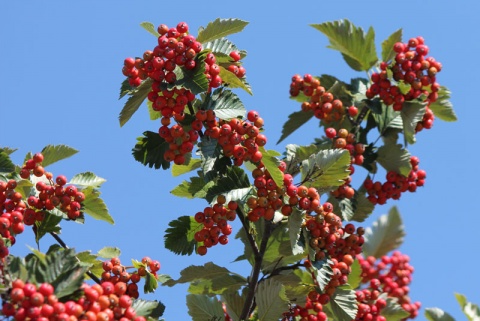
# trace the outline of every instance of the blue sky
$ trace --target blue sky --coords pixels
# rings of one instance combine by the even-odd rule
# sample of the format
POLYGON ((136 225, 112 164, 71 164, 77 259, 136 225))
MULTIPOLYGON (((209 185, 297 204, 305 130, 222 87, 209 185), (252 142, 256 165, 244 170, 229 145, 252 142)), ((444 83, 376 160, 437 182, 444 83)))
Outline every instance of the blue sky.
MULTIPOLYGON (((297 74, 332 74, 343 80, 366 75, 349 69, 338 52, 326 48, 328 39, 308 25, 346 18, 365 29, 372 25, 376 31, 377 48, 390 33, 403 27, 404 40, 420 35, 424 37, 432 55, 444 65, 437 80, 452 91, 452 99, 459 121, 455 123, 435 122, 433 129, 418 134, 418 143, 410 147, 411 153, 417 155, 428 175, 426 186, 413 194, 405 195, 396 204, 402 214, 407 234, 401 250, 409 255, 415 268, 410 297, 423 303, 422 307, 439 306, 460 320, 464 318, 455 301, 454 292, 462 293, 471 301, 480 303, 479 284, 478 227, 480 223, 475 163, 479 156, 475 133, 479 111, 476 105, 478 89, 474 77, 479 71, 477 59, 480 41, 474 21, 479 8, 475 1, 461 0, 454 2, 426 0, 421 2, 410 0, 400 2, 372 1, 311 1, 279 2, 243 1, 233 5, 223 1, 196 2, 122 1, 11 1, 3 4, 3 17, 0 21, 0 58, 2 69, 0 80, 0 145, 19 148, 12 158, 19 164, 27 151, 38 152, 47 144, 65 144, 78 149, 80 153, 51 167, 51 172, 71 177, 78 172, 91 171, 107 180, 102 189, 102 195, 116 221, 114 226, 88 218, 85 225, 65 222, 62 237, 73 248, 95 252, 106 245, 121 247, 123 262, 148 255, 162 262, 161 272, 176 278, 181 268, 213 261, 246 275, 249 271, 245 265, 231 262, 240 254, 241 246, 232 239, 227 246, 215 248, 204 257, 177 257, 163 247, 163 233, 169 221, 181 215, 192 215, 207 204, 199 200, 187 201, 173 197, 169 191, 189 176, 172 178, 169 172, 157 171, 142 166, 132 158, 131 149, 145 130, 157 130, 159 123, 148 120, 147 108, 143 108, 121 129, 117 117, 125 101, 118 100, 124 58, 141 54, 155 45, 156 39, 138 25, 144 21, 173 26, 182 21, 187 22, 193 32, 216 18, 239 18, 251 22, 242 33, 231 37, 238 47, 249 52, 244 64, 254 96, 238 92, 247 109, 256 109, 264 119, 269 147, 282 151, 288 143, 307 144, 322 133, 313 121, 278 145, 274 145, 289 114, 300 106, 287 98, 291 75, 297 74)), ((178 286, 173 288, 161 288, 148 298, 161 300, 166 306, 165 319, 189 320, 185 306, 186 287, 178 286)), ((22 256, 34 242, 31 233, 23 233, 11 252, 22 256)), ((377 208, 366 226, 396 203, 389 203, 377 208)), ((45 251, 51 241, 47 236, 40 246, 45 251)))

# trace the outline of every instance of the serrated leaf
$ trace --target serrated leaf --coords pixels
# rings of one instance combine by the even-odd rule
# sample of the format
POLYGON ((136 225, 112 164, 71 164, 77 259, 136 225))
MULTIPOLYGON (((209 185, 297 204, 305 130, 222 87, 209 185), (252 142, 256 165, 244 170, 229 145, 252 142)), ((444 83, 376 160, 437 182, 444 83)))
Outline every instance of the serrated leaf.
POLYGON ((277 143, 278 144, 281 142, 296 130, 309 121, 314 115, 313 111, 298 111, 293 113, 288 116, 288 120, 284 123, 282 130, 282 134, 277 143))
POLYGON ((243 104, 238 96, 230 90, 219 88, 214 91, 211 96, 210 99, 206 100, 206 104, 204 106, 204 110, 214 110, 217 117, 221 119, 245 118, 246 114, 246 110, 243 104))
POLYGON ((7 154, 8 155, 12 154, 13 153, 18 150, 16 148, 4 147, 0 147, 0 152, 3 152, 7 154))
POLYGON ((191 177, 191 181, 184 181, 179 185, 173 189, 170 193, 176 196, 181 197, 192 199, 196 197, 200 197, 201 198, 205 197, 206 193, 202 193, 202 195, 199 195, 203 188, 212 186, 215 184, 206 184, 202 178, 196 177, 191 177))
POLYGON ((217 18, 217 19, 209 23, 205 28, 198 32, 197 41, 201 43, 205 43, 217 39, 222 38, 231 34, 237 33, 243 30, 248 23, 249 22, 238 19, 223 19, 217 18))
POLYGON ((332 267, 333 263, 330 259, 326 258, 324 260, 318 261, 313 261, 312 263, 312 267, 313 275, 318 284, 318 288, 319 287, 321 291, 323 291, 330 281, 333 274, 333 272, 332 267))
POLYGON ((72 156, 78 152, 78 151, 68 146, 64 145, 49 145, 45 147, 44 147, 41 152, 43 154, 44 158, 43 163, 42 161, 42 166, 45 167, 63 159, 65 159, 72 156))
POLYGON ((229 63, 227 64, 233 63, 233 59, 228 55, 232 52, 235 51, 239 52, 242 58, 247 54, 243 51, 240 51, 233 43, 226 38, 220 38, 202 44, 204 50, 207 49, 214 53, 216 57, 217 64, 229 63))
POLYGON ((310 25, 327 36, 330 42, 329 48, 340 51, 345 60, 350 67, 357 71, 368 71, 378 60, 376 53, 375 44, 374 40, 375 36, 374 30, 370 27, 366 34, 362 28, 356 26, 348 20, 339 20, 331 22, 327 22, 320 24, 310 25))
POLYGON ((165 308, 165 307, 161 302, 157 301, 151 301, 140 299, 135 299, 132 303, 132 307, 136 313, 137 316, 151 317, 152 318, 157 319, 163 315, 165 308))
POLYGON ((378 130, 382 135, 386 130, 388 128, 403 129, 403 125, 401 116, 400 112, 394 111, 392 107, 387 106, 382 103, 380 105, 381 107, 378 113, 374 111, 372 115, 375 120, 378 126, 378 130))
POLYGON ((85 196, 85 200, 82 203, 82 211, 89 215, 95 219, 104 221, 111 224, 114 224, 114 221, 110 214, 106 205, 100 197, 100 192, 92 187, 88 187, 82 190, 85 196))
POLYGON ((132 150, 132 154, 136 160, 146 166, 157 169, 161 167, 165 170, 170 167, 170 163, 164 159, 164 154, 169 148, 169 144, 161 137, 156 133, 150 131, 146 131, 143 133, 143 137, 138 137, 137 142, 135 146, 132 150))
POLYGON ((441 86, 438 92, 438 97, 436 101, 427 106, 431 109, 435 116, 442 120, 447 121, 457 121, 458 119, 453 109, 453 105, 450 101, 451 92, 445 87, 441 86))
POLYGON ((422 103, 414 102, 404 102, 401 113, 402 121, 403 123, 404 135, 406 142, 411 143, 409 144, 414 144, 416 140, 415 137, 415 133, 416 133, 415 129, 418 122, 422 121, 424 115, 426 110, 426 105, 422 103))
POLYGON ((394 50, 393 51, 393 46, 398 42, 402 42, 402 30, 401 28, 396 31, 392 33, 389 37, 382 42, 382 61, 387 62, 394 58, 396 54, 394 50))
POLYGON ((257 292, 255 296, 255 300, 257 307, 258 320, 266 321, 271 320, 277 320, 281 318, 283 312, 287 311, 289 307, 288 303, 288 299, 286 296, 285 287, 279 282, 273 279, 266 279, 266 280, 258 284, 257 292))
POLYGON ((158 286, 158 283, 156 279, 153 275, 152 273, 147 270, 147 272, 145 276, 144 290, 144 294, 156 292, 155 291, 158 286))
POLYGON ((239 321, 241 313, 242 313, 243 307, 245 304, 245 296, 240 295, 238 292, 229 292, 231 291, 224 293, 221 297, 221 301, 225 303, 228 315, 231 317, 233 321, 239 321))
POLYGON ((305 253, 305 248, 301 241, 300 242, 301 231, 303 220, 303 213, 295 207, 293 212, 288 218, 288 228, 290 239, 290 243, 292 248, 292 252, 294 255, 301 254, 305 253))
POLYGON ((313 282, 312 276, 308 271, 301 269, 297 269, 293 270, 289 270, 281 271, 278 275, 274 275, 272 278, 279 282, 285 287, 286 295, 290 302, 294 302, 298 305, 304 305, 306 301, 307 296, 309 292, 315 289, 313 282))
POLYGON ((133 115, 138 109, 146 98, 151 89, 152 79, 148 78, 142 82, 130 96, 124 106, 119 115, 120 128, 127 123, 133 115))
POLYGON ((153 109, 153 102, 149 100, 147 102, 147 107, 149 115, 149 119, 152 120, 156 120, 161 118, 162 116, 161 112, 157 111, 153 109))
POLYGON ((337 288, 335 292, 330 301, 329 305, 331 310, 335 316, 335 321, 350 321, 355 319, 357 313, 358 307, 356 298, 355 291, 348 286, 342 286, 337 288))
POLYGON ((207 78, 205 74, 205 63, 204 63, 207 53, 205 50, 195 57, 196 66, 193 70, 189 70, 182 68, 177 67, 174 71, 177 78, 176 83, 168 87, 183 87, 188 89, 194 94, 198 94, 204 92, 208 90, 209 83, 207 78))
POLYGON ((98 188, 106 181, 105 179, 98 176, 91 172, 85 172, 77 174, 67 183, 83 187, 89 187, 98 188))
POLYGON ((248 94, 253 95, 250 85, 246 82, 246 78, 238 78, 235 74, 231 72, 221 65, 220 66, 220 73, 219 75, 224 83, 229 84, 227 85, 231 88, 240 88, 246 91, 248 94))
POLYGON ((279 154, 272 150, 272 151, 268 150, 268 151, 262 146, 263 147, 259 147, 259 150, 262 154, 262 161, 265 167, 269 172, 272 178, 278 187, 282 187, 284 184, 283 180, 283 176, 284 176, 282 172, 279 168, 280 162, 280 160, 273 155, 277 155, 279 154))
POLYGON ((355 193, 353 200, 354 207, 354 211, 353 216, 349 217, 349 221, 363 222, 372 214, 375 207, 367 198, 365 189, 362 184, 362 187, 357 191, 355 193))
POLYGON ((235 166, 233 167, 228 167, 226 174, 215 182, 215 184, 209 186, 207 192, 205 199, 209 202, 213 200, 215 196, 229 192, 236 189, 249 188, 251 185, 248 177, 242 168, 235 166))
POLYGON ((121 85, 119 99, 122 99, 125 95, 129 94, 129 95, 133 93, 135 90, 135 88, 130 85, 129 82, 129 78, 127 77, 122 83, 121 85))
POLYGON ((388 171, 393 171, 407 177, 412 169, 410 161, 411 154, 399 144, 386 144, 378 148, 376 161, 384 168, 388 171))
POLYGON ((425 311, 425 317, 430 321, 455 321, 455 320, 451 315, 444 311, 438 308, 434 307, 432 308, 426 308, 425 311))
POLYGON ((224 318, 224 314, 221 302, 215 297, 212 298, 208 296, 204 295, 189 294, 187 297, 187 302, 188 312, 191 317, 193 321, 217 320, 221 320, 224 318))
POLYGON ((463 312, 469 321, 479 321, 480 319, 480 309, 478 305, 472 303, 467 301, 467 298, 463 295, 455 292, 455 296, 463 312))
POLYGON ((371 256, 378 258, 397 248, 402 244, 405 233, 400 214, 396 207, 392 207, 388 214, 380 216, 373 224, 372 227, 367 227, 364 235, 365 241, 363 248, 363 252, 365 256, 371 256))
POLYGON ((180 272, 180 277, 177 281, 172 279, 163 284, 171 287, 177 284, 191 282, 200 279, 212 280, 228 275, 236 275, 242 278, 244 278, 239 275, 230 271, 224 267, 219 266, 212 262, 207 262, 202 266, 200 265, 196 266, 192 265, 184 269, 180 272))
POLYGON ((351 266, 351 271, 349 275, 348 274, 348 279, 347 283, 351 286, 352 289, 356 289, 360 286, 362 279, 362 269, 360 264, 358 260, 355 260, 351 266))
POLYGON ((175 177, 192 171, 201 167, 201 160, 199 159, 194 159, 192 158, 187 164, 183 165, 178 165, 174 164, 171 169, 172 175, 173 176, 175 177))
MULTIPOLYGON (((89 267, 89 271, 95 275, 102 275, 100 274, 104 272, 102 265, 103 262, 98 259, 96 255, 91 253, 91 251, 82 251, 84 252, 77 253, 76 256, 79 261, 80 261, 81 265, 89 267)), ((85 278, 89 278, 88 274, 85 278)))
POLYGON ((11 256, 8 265, 8 271, 12 278, 12 279, 16 279, 27 280, 29 272, 26 267, 24 258, 16 257, 11 256))
POLYGON ((176 254, 183 255, 191 255, 194 250, 196 242, 194 239, 194 234, 202 228, 203 224, 196 222, 193 217, 189 216, 182 216, 175 220, 174 220, 169 223, 169 228, 166 229, 164 237, 164 241, 165 247, 171 251, 176 254))
POLYGON ((121 252, 119 248, 115 247, 104 247, 98 251, 97 254, 99 256, 106 259, 110 259, 112 258, 119 257, 121 254, 121 252))
MULTIPOLYGON (((226 197, 226 204, 231 201, 236 201, 245 202, 248 196, 252 195, 253 191, 254 191, 254 187, 250 186, 250 187, 236 189, 220 194, 226 197)), ((216 203, 217 198, 216 197, 210 202, 212 206, 216 203)))
POLYGON ((398 321, 407 319, 410 315, 410 313, 409 313, 402 308, 400 304, 396 302, 396 299, 390 298, 386 298, 387 306, 381 310, 381 315, 385 317, 387 321, 398 321))
POLYGON ((157 30, 153 24, 149 22, 144 22, 140 23, 141 28, 142 27, 147 31, 153 35, 158 38, 160 35, 157 31, 157 30))
POLYGON ((0 173, 11 173, 11 172, 15 171, 15 165, 11 160, 8 154, 2 150, 1 152, 0 150, 0 173))
POLYGON ((35 223, 36 227, 35 234, 35 239, 38 246, 39 242, 42 237, 48 233, 60 233, 61 229, 60 225, 59 224, 62 219, 62 217, 57 216, 48 212, 49 211, 45 211, 45 216, 43 220, 41 221, 36 221, 35 223))
POLYGON ((349 168, 350 164, 350 155, 348 151, 340 149, 330 149, 328 150, 321 150, 316 154, 311 156, 306 160, 302 162, 302 167, 301 171, 302 175, 302 180, 305 186, 318 188, 320 189, 325 188, 338 187, 345 183, 344 181, 350 174, 349 168))

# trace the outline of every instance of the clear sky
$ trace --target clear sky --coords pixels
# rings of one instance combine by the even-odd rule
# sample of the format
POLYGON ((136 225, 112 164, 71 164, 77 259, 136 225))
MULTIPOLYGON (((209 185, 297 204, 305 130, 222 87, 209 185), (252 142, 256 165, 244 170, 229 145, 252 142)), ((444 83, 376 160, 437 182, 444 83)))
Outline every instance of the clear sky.
MULTIPOLYGON (((454 292, 462 293, 471 301, 480 303, 479 246, 480 207, 478 201, 476 161, 480 157, 475 137, 479 113, 477 92, 478 58, 480 39, 475 21, 480 8, 476 1, 378 1, 238 1, 119 1, 7 1, 3 3, 0 24, 0 145, 19 148, 13 157, 16 163, 21 163, 26 152, 39 152, 46 144, 65 144, 80 150, 78 154, 51 167, 51 172, 71 177, 78 172, 91 171, 107 180, 102 189, 102 195, 116 222, 114 226, 88 218, 85 225, 65 222, 62 238, 79 251, 90 250, 94 252, 107 245, 121 247, 123 262, 149 256, 162 262, 161 272, 177 278, 181 269, 190 265, 213 261, 245 275, 250 271, 246 265, 232 262, 241 252, 241 246, 231 239, 227 247, 216 247, 205 256, 177 257, 163 247, 163 233, 169 221, 181 215, 192 215, 207 205, 201 200, 186 201, 170 195, 169 191, 189 176, 172 178, 170 173, 144 167, 131 157, 131 149, 145 130, 158 130, 158 123, 149 120, 145 106, 121 129, 117 117, 125 101, 118 100, 124 58, 141 54, 155 46, 156 39, 138 25, 143 21, 174 26, 181 21, 187 22, 193 32, 216 18, 239 18, 251 22, 242 33, 231 37, 238 47, 249 52, 244 64, 254 93, 251 97, 238 91, 247 109, 256 109, 264 119, 269 148, 282 152, 287 143, 307 144, 322 133, 313 120, 303 131, 293 134, 278 146, 274 145, 289 114, 299 109, 299 104, 288 99, 289 80, 294 73, 331 74, 343 80, 366 75, 350 70, 339 53, 326 48, 328 39, 308 25, 345 18, 366 29, 372 25, 376 31, 377 48, 390 33, 403 27, 404 40, 420 35, 424 37, 432 55, 444 65, 437 80, 452 91, 452 101, 459 119, 457 123, 434 122, 434 129, 418 134, 418 143, 410 147, 411 153, 418 156, 428 176, 425 187, 412 194, 406 195, 397 203, 408 234, 400 250, 410 255, 415 270, 410 298, 423 302, 422 307, 441 307, 459 320, 464 319, 454 297, 454 292)), ((160 299, 166 306, 166 320, 188 320, 185 304, 186 285, 172 288, 162 287, 147 299, 160 299)), ((18 243, 12 250, 13 254, 24 255, 28 246, 35 246, 31 233, 25 232, 18 239, 18 243)), ((376 210, 365 226, 384 213, 395 203, 390 202, 376 210)), ((45 251, 52 240, 45 236, 40 248, 45 251)))

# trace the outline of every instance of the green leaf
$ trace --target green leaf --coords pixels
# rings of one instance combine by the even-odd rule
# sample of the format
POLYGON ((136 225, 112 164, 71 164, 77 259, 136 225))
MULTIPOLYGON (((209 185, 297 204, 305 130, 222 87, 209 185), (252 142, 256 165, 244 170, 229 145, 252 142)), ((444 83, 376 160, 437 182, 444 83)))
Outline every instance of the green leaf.
POLYGON ((476 321, 480 320, 480 309, 478 305, 472 303, 467 301, 467 298, 463 295, 455 292, 455 296, 463 312, 469 321, 476 321))
POLYGON ((85 196, 85 200, 82 204, 82 211, 89 215, 95 219, 104 221, 114 225, 114 221, 109 212, 104 202, 100 197, 100 192, 92 187, 88 187, 82 190, 85 196))
POLYGON ((384 168, 388 171, 393 171, 407 177, 412 169, 410 161, 410 153, 399 144, 386 144, 378 148, 377 155, 377 162, 384 168))
POLYGON ((278 275, 274 275, 272 278, 281 283, 285 287, 286 295, 290 302, 294 302, 299 305, 304 305, 306 302, 307 296, 310 291, 315 290, 311 273, 305 270, 301 269, 297 269, 293 270, 287 270, 281 271, 278 275))
POLYGON ((119 248, 115 247, 104 247, 98 251, 97 254, 99 256, 106 259, 110 259, 112 258, 119 257, 121 254, 121 252, 119 248))
POLYGON ((337 199, 331 195, 328 200, 334 207, 334 213, 341 213, 342 218, 347 221, 351 221, 362 222, 372 214, 375 206, 366 198, 365 194, 365 190, 362 185, 361 191, 355 191, 354 197, 350 199, 346 198, 341 199, 337 199))
POLYGON ((303 220, 303 213, 296 206, 291 214, 288 219, 288 227, 290 242, 292 248, 292 252, 294 255, 303 254, 305 250, 304 244, 300 241, 301 231, 303 220))
POLYGON ((243 104, 238 96, 230 90, 219 88, 214 91, 211 96, 210 99, 206 100, 206 103, 204 107, 205 110, 214 110, 216 116, 220 119, 226 119, 226 120, 234 118, 245 118, 246 114, 246 110, 243 104))
POLYGON ((164 237, 165 248, 169 249, 171 251, 176 254, 183 255, 191 255, 194 250, 196 242, 194 239, 194 234, 202 228, 203 224, 195 221, 194 217, 188 216, 182 216, 177 219, 170 222, 169 224, 169 228, 166 229, 164 237))
POLYGON ((242 312, 243 308, 245 304, 245 295, 241 295, 237 292, 232 292, 230 291, 223 294, 222 293, 221 300, 224 304, 225 303, 228 315, 232 318, 233 321, 237 321, 240 320, 240 316, 242 312))
POLYGON ((444 311, 438 308, 434 307, 432 308, 426 308, 425 311, 425 317, 430 321, 455 321, 455 320, 451 315, 444 311))
POLYGON ((29 272, 26 267, 24 258, 16 257, 11 256, 8 265, 8 270, 12 278, 12 279, 16 279, 27 280, 29 272))
POLYGON ((402 42, 402 29, 400 28, 389 36, 387 39, 382 42, 382 61, 387 62, 394 58, 396 54, 394 50, 393 51, 393 46, 398 42, 402 42))
POLYGON ((195 56, 196 67, 192 70, 188 70, 184 68, 177 67, 174 71, 177 77, 177 79, 174 85, 170 85, 167 87, 183 87, 189 89, 192 93, 197 94, 204 92, 208 90, 208 80, 205 74, 205 64, 204 62, 208 51, 203 51, 195 56))
POLYGON ((187 163, 189 164, 182 165, 178 165, 174 164, 171 171, 173 176, 175 177, 192 171, 201 167, 201 160, 197 159, 189 159, 191 160, 187 163))
POLYGON ((147 272, 145 276, 144 290, 144 294, 156 292, 155 291, 158 286, 158 283, 156 279, 153 275, 152 273, 147 270, 147 272))
POLYGON ((306 111, 308 112, 300 111, 296 111, 298 112, 294 112, 288 116, 288 120, 284 123, 282 130, 282 134, 277 143, 278 144, 281 142, 296 130, 311 119, 314 115, 313 111, 306 111))
POLYGON ((44 158, 43 163, 42 161, 42 166, 45 167, 63 159, 65 159, 72 156, 78 152, 78 151, 68 146, 64 145, 49 145, 45 147, 44 147, 41 152, 43 154, 44 158))
POLYGON ((202 195, 199 195, 203 188, 207 186, 213 186, 213 184, 206 184, 202 178, 196 177, 191 177, 191 182, 185 180, 179 185, 173 189, 170 193, 176 196, 181 197, 192 199, 196 197, 201 197, 201 198, 205 197, 206 193, 202 193, 202 195))
POLYGON ((351 271, 349 275, 348 276, 348 282, 346 282, 350 285, 352 289, 356 289, 360 286, 362 279, 362 270, 361 266, 358 261, 359 260, 355 260, 351 266, 351 271))
POLYGON ((407 319, 410 315, 410 313, 409 313, 402 308, 400 304, 396 302, 398 300, 391 298, 386 298, 387 306, 381 310, 381 315, 385 317, 387 321, 398 321, 407 319))
POLYGON ((331 149, 327 150, 320 150, 317 154, 309 156, 308 160, 303 161, 301 170, 302 174, 302 181, 306 187, 313 187, 321 189, 329 189, 340 186, 345 183, 344 181, 350 174, 349 168, 350 164, 350 155, 348 151, 340 149, 331 149))
POLYGON ((130 96, 125 104, 125 105, 119 115, 119 121, 121 127, 127 123, 143 102, 147 97, 148 93, 150 92, 152 83, 152 79, 148 78, 142 82, 130 96))
POLYGON ((363 252, 365 256, 372 256, 376 258, 379 258, 384 255, 397 248, 402 244, 405 233, 400 214, 396 207, 392 207, 387 215, 382 215, 373 223, 372 227, 367 227, 365 233, 365 242, 363 246, 363 252))
POLYGON ((8 155, 9 155, 15 152, 16 151, 18 150, 16 148, 4 147, 0 147, 0 152, 3 152, 7 154, 8 155))
POLYGON ((235 51, 239 52, 242 59, 246 56, 246 52, 240 50, 230 41, 226 38, 221 38, 202 44, 204 49, 210 50, 210 51, 215 54, 216 58, 216 64, 227 66, 233 63, 233 59, 229 56, 231 52, 235 51))
POLYGON ((59 224, 62 219, 62 217, 57 216, 48 212, 49 211, 45 211, 45 216, 43 220, 41 221, 36 221, 35 224, 36 225, 35 238, 37 245, 39 245, 39 242, 42 237, 48 233, 60 233, 61 229, 59 224))
POLYGON ((193 321, 218 320, 224 319, 224 314, 221 302, 215 297, 212 298, 208 296, 204 295, 189 294, 187 297, 187 302, 188 312, 191 317, 193 321))
POLYGON ((259 320, 277 320, 281 318, 283 312, 287 311, 289 307, 288 303, 288 299, 286 296, 285 287, 279 282, 275 280, 270 278, 263 281, 258 284, 257 292, 255 296, 255 301, 257 305, 258 310, 257 311, 259 320))
POLYGON ((165 152, 169 149, 169 144, 157 133, 149 131, 146 131, 142 134, 145 136, 137 138, 137 142, 135 146, 132 150, 132 154, 136 160, 146 166, 157 169, 161 167, 164 169, 168 169, 170 166, 170 162, 166 161, 163 156, 165 152))
POLYGON ((157 111, 153 109, 153 102, 149 100, 147 102, 147 106, 149 114, 149 119, 152 120, 156 120, 161 118, 162 116, 161 112, 157 111))
POLYGON ((345 60, 350 67, 357 71, 368 71, 378 60, 374 41, 375 35, 373 28, 370 27, 366 34, 363 29, 354 25, 349 20, 339 20, 331 22, 327 22, 320 24, 312 24, 311 26, 318 30, 327 36, 330 42, 329 48, 340 51, 345 60))
POLYGON ((414 102, 405 102, 402 108, 401 115, 403 123, 404 135, 406 142, 411 143, 409 144, 414 144, 416 140, 415 137, 415 129, 418 122, 422 121, 424 115, 426 110, 426 106, 424 103, 414 102))
POLYGON ((0 150, 0 173, 10 173, 15 171, 15 165, 11 160, 8 154, 2 150, 1 152, 0 150))
POLYGON ((378 130, 382 135, 388 128, 403 129, 403 125, 401 116, 400 112, 394 111, 392 107, 387 106, 382 103, 381 105, 381 109, 379 113, 373 112, 372 116, 375 120, 378 126, 378 130))
POLYGON ((211 203, 215 196, 226 193, 236 189, 249 188, 251 185, 248 177, 242 168, 236 166, 228 167, 225 176, 221 177, 214 185, 208 188, 206 196, 206 200, 211 203))
POLYGON ((457 121, 458 119, 453 109, 453 105, 450 101, 451 92, 445 87, 441 86, 438 92, 438 97, 436 101, 427 106, 431 109, 435 116, 442 120, 451 122, 452 121, 457 121))
POLYGON ((262 161, 268 171, 278 187, 282 187, 284 184, 283 180, 283 176, 284 176, 281 170, 279 169, 280 161, 279 159, 274 156, 279 154, 276 151, 272 150, 268 150, 268 151, 262 146, 263 147, 259 147, 259 150, 262 154, 262 161))
POLYGON ((144 22, 140 23, 141 28, 142 27, 147 31, 153 35, 158 38, 160 35, 157 31, 157 30, 153 24, 149 22, 144 22))
MULTIPOLYGON (((95 275, 102 275, 100 274, 104 272, 103 266, 102 268, 103 261, 100 261, 97 257, 97 255, 91 253, 91 251, 82 251, 84 252, 77 253, 76 256, 79 261, 80 261, 81 265, 89 267, 89 271, 95 275)), ((86 277, 88 279, 90 278, 87 274, 86 277)))
POLYGON ((319 287, 321 291, 323 291, 330 281, 333 274, 333 272, 332 267, 333 263, 330 259, 326 258, 324 260, 318 261, 313 261, 312 264, 312 268, 313 274, 312 274, 317 282, 319 287))
POLYGON ((229 87, 234 88, 240 88, 246 91, 248 94, 253 95, 250 85, 246 82, 246 78, 238 78, 235 74, 231 72, 221 65, 220 66, 220 74, 219 74, 221 78, 224 83, 228 84, 229 87))
POLYGON ((217 19, 209 23, 205 28, 198 32, 197 38, 196 38, 198 42, 203 43, 209 42, 216 39, 222 38, 231 34, 237 33, 243 30, 248 23, 248 22, 238 19, 223 19, 217 18, 217 19))
POLYGON ((105 179, 95 175, 94 173, 90 172, 85 172, 76 175, 67 183, 83 187, 89 187, 98 188, 106 181, 105 179))
POLYGON ((152 318, 157 319, 163 315, 165 308, 165 307, 161 302, 157 301, 151 301, 140 299, 135 299, 132 303, 132 307, 136 313, 137 316, 151 317, 152 318))
POLYGON ((336 321, 350 321, 355 319, 357 313, 358 307, 356 298, 355 291, 347 285, 343 285, 345 286, 338 287, 335 292, 329 303, 330 308, 334 315, 336 321))

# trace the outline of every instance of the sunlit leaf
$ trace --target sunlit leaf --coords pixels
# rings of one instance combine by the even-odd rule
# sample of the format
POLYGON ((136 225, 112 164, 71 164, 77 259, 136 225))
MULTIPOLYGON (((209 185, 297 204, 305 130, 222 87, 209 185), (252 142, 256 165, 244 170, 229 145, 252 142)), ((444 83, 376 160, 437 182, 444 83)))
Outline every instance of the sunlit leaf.
POLYGON ((193 321, 218 320, 224 319, 224 314, 221 302, 215 297, 211 297, 204 295, 189 294, 186 299, 187 299, 188 314, 191 316, 193 321))
POLYGON ((147 31, 153 35, 158 38, 160 35, 157 31, 157 29, 152 23, 148 22, 144 22, 140 23, 141 28, 142 27, 147 31))
POLYGON ((455 321, 455 320, 451 315, 444 311, 438 308, 434 307, 435 308, 426 308, 425 311, 425 317, 430 321, 455 321))
POLYGON ((396 54, 394 50, 393 51, 393 46, 398 42, 402 42, 402 29, 400 28, 389 36, 389 37, 382 42, 382 61, 387 62, 394 58, 396 54))
POLYGON ((151 89, 152 79, 148 78, 141 83, 131 95, 128 99, 119 115, 119 120, 121 128, 129 120, 138 109, 146 98, 151 89))
POLYGON ((78 151, 68 146, 64 145, 49 145, 45 147, 44 147, 41 152, 43 154, 44 158, 43 163, 42 161, 42 166, 45 167, 54 163, 72 156, 78 152, 78 151))
POLYGON ((288 116, 288 120, 284 123, 282 130, 282 134, 277 143, 278 144, 281 142, 296 130, 309 121, 314 115, 313 111, 296 111, 298 112, 294 112, 288 116))
POLYGON ((277 320, 281 318, 283 312, 287 311, 289 306, 284 287, 281 283, 271 278, 259 283, 256 293, 255 297, 255 301, 257 305, 258 310, 257 311, 259 320, 277 320))
POLYGON ((227 36, 231 34, 237 33, 243 30, 248 23, 248 22, 238 19, 223 19, 217 18, 217 19, 209 23, 205 28, 198 32, 197 41, 201 43, 204 43, 227 36))
POLYGON ((377 155, 378 155, 376 161, 384 168, 388 171, 393 171, 407 177, 412 169, 410 161, 411 156, 409 152, 399 144, 386 144, 378 148, 377 155))
POLYGON ((201 167, 201 160, 199 159, 195 159, 191 158, 189 162, 186 164, 182 165, 178 165, 174 164, 171 171, 173 176, 175 177, 192 171, 201 167))
POLYGON ((331 299, 329 304, 330 308, 335 316, 335 321, 350 321, 355 319, 357 313, 358 307, 356 298, 355 291, 347 285, 343 285, 345 286, 338 287, 335 292, 331 299))
POLYGON ((398 303, 396 299, 388 298, 387 297, 386 303, 387 301, 387 306, 381 310, 381 315, 385 317, 387 321, 398 321, 407 319, 409 317, 410 313, 404 310, 400 304, 398 303))
POLYGON ((479 321, 480 319, 480 310, 479 306, 468 301, 467 302, 467 298, 463 295, 455 292, 455 296, 463 312, 469 321, 479 321))
POLYGON ((89 187, 98 188, 106 181, 105 179, 98 176, 91 172, 85 172, 83 173, 77 174, 67 183, 83 187, 89 187))
POLYGON ((451 93, 446 87, 442 86, 438 92, 438 97, 436 101, 432 103, 428 106, 432 111, 436 117, 442 120, 447 121, 457 121, 458 119, 453 109, 453 105, 450 101, 451 93))
POLYGON ((100 197, 100 192, 92 187, 88 187, 82 190, 85 196, 85 200, 82 203, 82 211, 89 215, 95 219, 104 221, 114 225, 114 221, 110 214, 106 205, 100 197))
POLYGON ((119 248, 115 247, 104 247, 98 251, 97 254, 99 256, 106 259, 110 259, 112 258, 119 257, 121 254, 121 252, 119 248))

